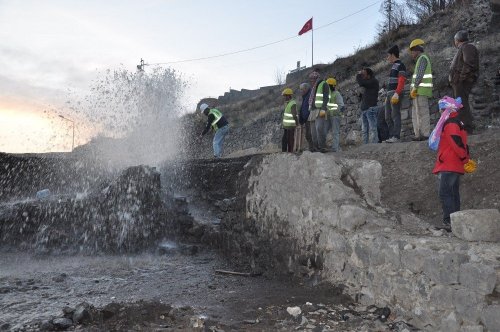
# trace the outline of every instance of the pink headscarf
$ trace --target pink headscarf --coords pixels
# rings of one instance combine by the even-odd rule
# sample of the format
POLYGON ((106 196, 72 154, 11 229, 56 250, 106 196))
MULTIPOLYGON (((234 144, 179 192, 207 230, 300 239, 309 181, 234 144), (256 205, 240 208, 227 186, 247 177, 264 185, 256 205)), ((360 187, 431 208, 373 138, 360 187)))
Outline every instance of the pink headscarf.
POLYGON ((443 126, 445 122, 449 117, 451 113, 456 112, 463 107, 461 97, 455 99, 449 96, 445 96, 438 101, 439 109, 443 111, 437 123, 435 128, 432 132, 429 138, 429 146, 432 148, 439 140, 442 130, 443 126))

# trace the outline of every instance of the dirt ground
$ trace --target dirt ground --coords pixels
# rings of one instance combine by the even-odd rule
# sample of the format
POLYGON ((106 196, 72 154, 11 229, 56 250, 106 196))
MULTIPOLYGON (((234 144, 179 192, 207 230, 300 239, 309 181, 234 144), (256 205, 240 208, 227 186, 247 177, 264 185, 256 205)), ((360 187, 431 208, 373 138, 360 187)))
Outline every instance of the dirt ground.
MULTIPOLYGON (((436 152, 430 150, 425 142, 406 142, 404 143, 385 143, 365 145, 342 153, 345 157, 372 159, 378 160, 382 166, 382 183, 381 187, 382 199, 382 204, 389 209, 402 212, 411 212, 423 219, 437 225, 442 221, 441 207, 438 196, 438 180, 436 175, 432 174, 436 156, 436 152)), ((471 157, 478 162, 478 168, 476 172, 462 176, 460 181, 461 209, 476 209, 499 208, 500 204, 500 173, 498 172, 500 163, 500 128, 491 128, 478 135, 470 135, 469 142, 471 157)))
POLYGON ((167 254, 146 254, 131 256, 51 256, 39 257, 28 254, 3 252, 0 257, 0 331, 78 330, 87 331, 169 331, 177 330, 210 331, 288 331, 293 329, 315 331, 336 331, 389 330, 394 324, 394 316, 390 321, 386 321, 389 312, 376 308, 357 307, 337 288, 327 285, 307 285, 285 280, 273 280, 260 276, 249 277, 220 274, 215 270, 231 270, 230 266, 214 252, 206 250, 194 255, 187 255, 175 250, 167 254), (64 326, 64 317, 74 318, 75 309, 82 303, 87 303, 89 315, 77 323, 64 326), (301 312, 295 318, 286 309, 298 306, 301 312))

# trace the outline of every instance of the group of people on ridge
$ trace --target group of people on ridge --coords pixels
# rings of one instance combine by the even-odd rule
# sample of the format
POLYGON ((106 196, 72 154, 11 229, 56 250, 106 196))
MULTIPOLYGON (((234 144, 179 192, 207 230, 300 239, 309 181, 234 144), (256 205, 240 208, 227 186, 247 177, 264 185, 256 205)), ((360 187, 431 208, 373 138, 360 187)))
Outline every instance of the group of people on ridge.
MULTIPOLYGON (((440 118, 428 143, 437 142, 437 158, 433 173, 439 176, 439 195, 442 205, 444 226, 449 229, 450 221, 450 214, 460 210, 459 176, 475 170, 476 164, 470 158, 467 142, 467 133, 471 134, 474 127, 468 99, 472 88, 478 78, 479 62, 478 50, 469 40, 467 31, 461 30, 454 37, 454 43, 458 50, 450 66, 449 82, 453 90, 453 97, 444 97, 439 102, 440 118)), ((340 125, 345 107, 342 96, 336 88, 338 82, 332 77, 324 80, 316 68, 308 76, 309 82, 300 84, 299 89, 302 96, 300 106, 294 98, 294 91, 290 88, 285 88, 282 93, 285 105, 282 118, 283 133, 281 147, 283 152, 299 152, 304 150, 303 135, 307 141, 309 152, 340 152, 340 125), (326 138, 331 129, 333 138, 332 145, 327 147, 326 138)), ((399 46, 395 45, 387 51, 387 60, 391 65, 388 79, 385 85, 386 95, 383 107, 378 106, 379 83, 372 69, 365 67, 357 73, 356 80, 362 91, 360 105, 363 144, 380 142, 393 143, 399 142, 401 138, 401 107, 404 96, 404 88, 407 78, 407 68, 399 59, 399 46)), ((430 57, 424 52, 424 40, 415 38, 410 44, 409 50, 412 58, 416 63, 414 72, 411 78, 410 90, 412 122, 414 134, 412 141, 421 141, 428 140, 431 134, 429 100, 433 95, 433 75, 430 57)), ((228 122, 221 112, 203 103, 200 107, 201 112, 208 116, 207 124, 201 136, 205 135, 211 127, 215 132, 213 147, 215 157, 222 157, 224 139, 228 132, 228 122)))
POLYGON ((312 152, 340 151, 340 127, 341 117, 345 108, 342 96, 336 89, 337 82, 333 77, 323 80, 320 75, 319 71, 315 68, 308 76, 310 82, 300 84, 299 89, 302 96, 302 101, 299 107, 293 96, 293 90, 289 88, 284 89, 282 93, 285 103, 282 124, 283 129, 282 148, 282 152, 295 152, 304 150, 303 141, 303 135, 308 142, 309 150, 312 152), (333 141, 331 147, 327 147, 326 140, 328 134, 331 129, 333 136, 333 141))
MULTIPOLYGON (((374 143, 381 142, 392 143, 399 142, 401 138, 401 107, 404 97, 403 91, 407 77, 407 69, 400 59, 398 46, 394 45, 387 52, 387 60, 391 65, 388 79, 384 86, 386 93, 385 104, 379 108, 378 103, 379 84, 370 68, 363 68, 356 76, 357 83, 363 90, 361 97, 361 111, 363 143, 374 143)), ((411 139, 415 141, 426 141, 431 133, 429 99, 433 97, 433 72, 430 58, 424 51, 425 42, 421 39, 416 39, 411 42, 409 47, 411 58, 416 62, 414 72, 411 78, 410 91, 409 95, 412 100, 411 115, 414 135, 411 139)), ((473 119, 469 104, 469 95, 474 84, 478 80, 479 58, 477 48, 469 41, 467 31, 461 30, 454 37, 454 43, 457 48, 457 52, 450 66, 449 82, 453 90, 453 97, 461 97, 463 106, 458 112, 460 119, 464 124, 466 131, 470 134, 473 129, 473 119)))

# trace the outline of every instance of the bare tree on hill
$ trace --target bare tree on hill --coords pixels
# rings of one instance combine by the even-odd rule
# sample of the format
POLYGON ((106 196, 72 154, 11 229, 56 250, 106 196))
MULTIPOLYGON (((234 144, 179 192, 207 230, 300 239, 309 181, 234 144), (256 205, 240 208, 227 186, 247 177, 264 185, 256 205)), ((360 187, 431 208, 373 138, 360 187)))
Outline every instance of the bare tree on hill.
POLYGON ((377 24, 377 30, 381 39, 382 40, 389 41, 391 31, 395 31, 402 26, 417 23, 439 11, 445 10, 453 5, 467 6, 470 5, 470 0, 388 0, 384 0, 381 5, 379 10, 384 16, 383 20, 377 24))
POLYGON ((450 6, 456 2, 456 0, 406 0, 406 5, 410 12, 414 14, 419 20, 421 20, 432 15, 433 14, 438 11, 443 10, 450 6))
POLYGON ((378 24, 377 29, 380 36, 385 35, 399 28, 400 26, 415 23, 415 21, 412 16, 408 11, 405 3, 400 1, 392 0, 384 0, 379 10, 384 16, 384 19, 378 24))
POLYGON ((286 80, 286 74, 284 70, 279 68, 276 68, 275 75, 275 81, 276 85, 284 85, 286 80))

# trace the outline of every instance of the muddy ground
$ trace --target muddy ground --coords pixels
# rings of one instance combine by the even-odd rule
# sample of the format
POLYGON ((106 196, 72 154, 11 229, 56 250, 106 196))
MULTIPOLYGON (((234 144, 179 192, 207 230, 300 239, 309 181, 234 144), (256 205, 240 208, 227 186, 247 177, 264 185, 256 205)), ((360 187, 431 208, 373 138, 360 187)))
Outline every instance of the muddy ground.
POLYGON ((215 252, 204 250, 196 254, 184 253, 178 247, 165 254, 155 253, 130 256, 60 256, 38 257, 29 254, 15 253, 1 253, 0 262, 0 330, 23 331, 54 330, 111 331, 152 331, 195 330, 218 331, 246 330, 251 331, 296 330, 332 331, 389 330, 394 318, 387 322, 384 315, 389 315, 384 309, 358 307, 337 288, 327 285, 308 285, 288 280, 269 279, 263 276, 236 276, 217 273, 216 270, 231 270, 231 266, 215 252), (70 321, 64 326, 64 317, 74 318, 74 310, 82 301, 91 305, 88 316, 77 324, 70 321), (287 308, 299 306, 302 313, 295 317, 287 312, 287 308))

